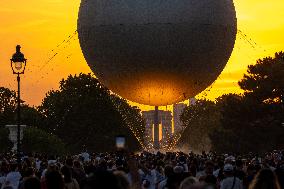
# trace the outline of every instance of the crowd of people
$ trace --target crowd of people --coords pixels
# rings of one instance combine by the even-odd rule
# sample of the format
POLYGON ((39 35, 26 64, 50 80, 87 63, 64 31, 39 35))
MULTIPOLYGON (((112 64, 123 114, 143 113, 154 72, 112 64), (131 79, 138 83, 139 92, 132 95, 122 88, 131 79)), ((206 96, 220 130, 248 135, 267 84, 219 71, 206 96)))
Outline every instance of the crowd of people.
POLYGON ((274 151, 261 156, 251 153, 245 155, 225 154, 220 155, 212 152, 199 154, 178 152, 154 153, 144 152, 137 154, 119 151, 112 153, 92 153, 84 152, 78 155, 62 157, 56 156, 49 156, 41 154, 26 154, 21 157, 21 162, 17 162, 15 156, 10 153, 0 155, 0 189, 280 189, 284 189, 284 151, 274 151))

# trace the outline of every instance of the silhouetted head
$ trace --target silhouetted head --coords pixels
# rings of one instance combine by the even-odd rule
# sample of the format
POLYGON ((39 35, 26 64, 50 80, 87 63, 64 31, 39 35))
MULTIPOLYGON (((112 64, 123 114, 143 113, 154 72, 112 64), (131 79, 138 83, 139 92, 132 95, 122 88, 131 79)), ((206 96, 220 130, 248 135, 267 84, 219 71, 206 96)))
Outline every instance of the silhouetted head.
POLYGON ((29 167, 25 169, 24 174, 25 177, 29 177, 33 176, 35 172, 33 167, 29 167))
POLYGON ((196 178, 192 177, 188 177, 184 179, 181 183, 179 189, 190 189, 193 185, 193 184, 197 183, 197 182, 196 178))
POLYGON ((52 171, 48 171, 45 176, 46 179, 47 189, 64 189, 64 182, 62 176, 59 172, 59 171, 54 170, 52 171))
POLYGON ((128 181, 125 173, 121 171, 115 171, 114 174, 116 178, 121 189, 130 189, 130 183, 128 181))
POLYGON ((61 169, 61 173, 62 173, 64 177, 64 181, 65 183, 69 183, 72 182, 72 173, 70 168, 66 166, 63 166, 61 169))
POLYGON ((280 189, 279 183, 277 178, 274 172, 270 169, 263 169, 261 170, 260 170, 253 180, 250 186, 249 185, 249 189, 280 189))
POLYGON ((164 173, 166 177, 169 177, 173 175, 174 174, 173 167, 169 165, 166 165, 164 169, 164 173))
POLYGON ((31 178, 27 178, 29 179, 25 180, 24 185, 24 189, 41 189, 41 185, 39 179, 35 178, 37 177, 33 177, 31 178))
POLYGON ((96 171, 92 177, 88 178, 84 187, 82 188, 85 189, 108 189, 106 188, 113 189, 122 189, 119 185, 118 181, 115 175, 112 173, 105 171, 96 171))
POLYGON ((214 163, 211 161, 207 161, 205 164, 205 171, 207 175, 212 175, 214 170, 214 163))

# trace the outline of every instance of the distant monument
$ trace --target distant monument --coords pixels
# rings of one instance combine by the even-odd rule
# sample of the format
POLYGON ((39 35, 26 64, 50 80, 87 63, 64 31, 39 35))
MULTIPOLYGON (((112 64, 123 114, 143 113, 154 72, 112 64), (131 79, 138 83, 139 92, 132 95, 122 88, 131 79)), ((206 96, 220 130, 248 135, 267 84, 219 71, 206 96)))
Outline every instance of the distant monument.
MULTIPOLYGON (((146 123, 145 132, 145 140, 146 146, 150 147, 151 149, 152 145, 156 149, 162 148, 160 140, 160 128, 155 129, 155 119, 154 121, 156 111, 154 110, 150 110, 152 111, 144 111, 142 112, 142 116, 146 123)), ((172 115, 171 111, 168 111, 158 110, 158 120, 157 120, 159 125, 162 129, 161 137, 161 141, 165 141, 163 143, 168 140, 169 140, 172 135, 172 115)))
MULTIPOLYGON (((5 127, 9 129, 9 139, 13 144, 12 152, 13 151, 15 151, 16 153, 17 149, 17 126, 19 125, 5 125, 5 127)), ((28 126, 24 125, 21 125, 20 128, 20 140, 24 139, 23 138, 23 133, 24 129, 28 126)))

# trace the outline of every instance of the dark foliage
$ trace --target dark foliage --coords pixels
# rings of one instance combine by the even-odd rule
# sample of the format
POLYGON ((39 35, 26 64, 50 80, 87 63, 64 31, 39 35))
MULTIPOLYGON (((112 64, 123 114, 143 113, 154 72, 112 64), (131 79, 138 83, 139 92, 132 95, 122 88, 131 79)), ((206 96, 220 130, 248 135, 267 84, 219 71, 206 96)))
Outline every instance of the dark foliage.
POLYGON ((211 106, 216 108, 211 112, 205 111, 204 106, 198 104, 192 107, 188 107, 183 114, 182 119, 184 124, 187 128, 182 140, 189 136, 189 144, 198 135, 201 143, 203 135, 209 134, 212 144, 212 149, 219 152, 257 152, 259 153, 275 149, 282 149, 284 145, 283 133, 284 129, 283 125, 284 121, 284 105, 283 101, 284 91, 284 53, 280 52, 275 54, 275 58, 269 57, 257 61, 257 64, 248 66, 248 72, 239 83, 240 87, 245 91, 243 95, 230 94, 221 96, 216 100, 215 105, 211 106), (209 123, 218 125, 212 129, 209 123), (196 136, 190 133, 197 133, 196 136))
POLYGON ((143 123, 139 110, 128 105, 127 102, 111 94, 109 90, 99 83, 99 81, 90 75, 81 74, 77 76, 70 76, 65 80, 61 80, 59 90, 48 92, 41 105, 39 108, 40 113, 44 116, 44 124, 42 128, 48 132, 56 135, 62 139, 70 150, 78 152, 78 151, 82 150, 83 145, 92 151, 107 151, 115 149, 115 135, 123 135, 127 136, 127 143, 130 150, 136 150, 140 149, 140 145, 130 129, 143 130, 143 123))
POLYGON ((198 100, 194 106, 190 106, 186 107, 186 108, 181 116, 181 120, 185 128, 181 137, 179 141, 178 146, 187 148, 191 150, 205 151, 209 150, 211 146, 211 142, 209 136, 210 133, 212 133, 212 130, 220 125, 220 113, 214 102, 205 100, 198 100))
POLYGON ((263 59, 259 59, 255 65, 248 66, 247 74, 244 75, 243 79, 239 82, 239 86, 245 91, 245 95, 253 97, 256 100, 267 103, 282 103, 284 106, 284 55, 283 51, 278 53, 275 53, 275 57, 267 57, 263 59))
POLYGON ((11 149, 13 145, 11 141, 9 139, 9 130, 6 128, 2 128, 4 127, 0 128, 0 152, 7 152, 11 150, 9 149, 11 149))
POLYGON ((61 139, 54 135, 52 135, 42 130, 32 127, 28 127, 30 128, 26 128, 24 132, 24 136, 22 142, 22 147, 23 151, 27 153, 32 152, 37 152, 41 153, 52 154, 61 155, 67 153, 67 151, 65 145, 61 139))

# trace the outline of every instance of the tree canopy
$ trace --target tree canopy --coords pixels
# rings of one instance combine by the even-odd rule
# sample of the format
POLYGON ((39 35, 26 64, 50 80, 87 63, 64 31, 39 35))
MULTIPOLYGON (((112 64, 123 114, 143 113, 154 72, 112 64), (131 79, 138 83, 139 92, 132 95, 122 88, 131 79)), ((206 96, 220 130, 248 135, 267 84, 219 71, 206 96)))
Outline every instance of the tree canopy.
MULTIPOLYGON (((107 151, 115 149, 115 137, 118 135, 126 135, 129 150, 139 150, 143 144, 144 123, 139 108, 130 106, 127 101, 113 94, 96 79, 89 74, 79 74, 81 75, 70 76, 66 79, 61 80, 58 90, 49 91, 39 107, 31 107, 25 104, 21 101, 21 123, 30 126, 25 132, 25 136, 23 140, 23 148, 28 151, 56 152, 52 146, 56 146, 60 149, 67 148, 63 151, 79 152, 86 146, 89 150, 100 151, 107 151), (39 145, 43 146, 41 151, 39 145), (60 138, 59 141, 56 137, 60 138)), ((16 114, 17 106, 17 100, 15 91, 0 86, 0 133, 2 146, 0 147, 2 151, 10 148, 8 137, 8 130, 3 127, 8 124, 17 124, 17 118, 16 114)))
POLYGON ((268 57, 261 59, 257 60, 257 64, 248 66, 247 73, 239 83, 240 88, 244 90, 246 96, 250 95, 254 98, 262 102, 273 103, 280 103, 284 104, 284 52, 279 52, 275 53, 275 57, 268 57))
POLYGON ((210 150, 211 146, 211 142, 209 136, 214 128, 219 126, 220 117, 220 113, 217 108, 215 103, 211 101, 205 100, 198 100, 194 106, 188 106, 184 111, 180 118, 183 124, 184 130, 179 141, 178 146, 181 147, 185 147, 192 150, 199 151, 206 151, 210 150))
POLYGON ((189 143, 191 147, 194 147, 194 138, 198 142, 202 143, 205 136, 209 136, 213 150, 220 152, 247 152, 251 151, 258 152, 262 152, 274 149, 282 149, 284 146, 284 140, 282 136, 284 119, 284 106, 283 102, 284 88, 284 52, 275 53, 275 57, 268 57, 257 60, 256 64, 248 66, 247 72, 239 83, 240 88, 244 90, 244 94, 240 95, 234 94, 227 94, 217 98, 215 102, 204 103, 202 104, 198 103, 194 106, 187 107, 181 117, 184 125, 186 128, 180 143, 189 143), (204 105, 215 108, 210 112, 204 109, 204 105))
MULTIPOLYGON (((3 127, 8 124, 16 124, 17 122, 17 116, 16 112, 17 108, 17 99, 16 92, 7 88, 1 87, 0 88, 0 127, 3 127)), ((26 125, 32 126, 36 126, 40 124, 41 122, 41 116, 35 107, 31 107, 26 104, 25 105, 23 100, 21 100, 21 121, 26 125)))
POLYGON ((68 148, 72 151, 77 151, 81 150, 84 145, 90 150, 103 151, 115 150, 115 135, 125 135, 127 138, 127 143, 130 150, 138 150, 141 146, 136 138, 140 136, 142 140, 143 122, 141 116, 139 113, 140 110, 134 107, 129 106, 127 102, 116 96, 115 96, 96 79, 89 74, 79 74, 81 75, 70 76, 65 80, 63 79, 60 83, 59 90, 53 90, 48 92, 42 103, 39 107, 39 111, 44 117, 42 129, 58 136, 66 143, 68 148), (136 137, 131 131, 132 130, 136 135, 136 137))
POLYGON ((11 121, 15 119, 15 115, 14 112, 16 108, 17 100, 15 91, 13 91, 7 88, 1 87, 0 88, 0 126, 4 126, 7 124, 11 123, 11 121))

